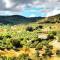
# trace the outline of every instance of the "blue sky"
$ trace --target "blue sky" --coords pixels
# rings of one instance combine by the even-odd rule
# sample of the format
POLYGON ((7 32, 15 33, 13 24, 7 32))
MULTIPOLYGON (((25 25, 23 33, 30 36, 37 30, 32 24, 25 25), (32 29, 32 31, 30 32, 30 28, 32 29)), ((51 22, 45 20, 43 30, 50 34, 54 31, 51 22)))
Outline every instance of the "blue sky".
POLYGON ((43 8, 33 8, 29 9, 25 9, 22 13, 21 11, 21 15, 25 16, 28 17, 26 16, 32 17, 33 15, 33 17, 37 16, 35 17, 41 16, 45 16, 46 14, 42 12, 43 8))
POLYGON ((60 0, 0 0, 0 15, 22 15, 28 17, 36 17, 40 16, 44 17, 45 16, 46 17, 58 14, 60 14, 60 0))

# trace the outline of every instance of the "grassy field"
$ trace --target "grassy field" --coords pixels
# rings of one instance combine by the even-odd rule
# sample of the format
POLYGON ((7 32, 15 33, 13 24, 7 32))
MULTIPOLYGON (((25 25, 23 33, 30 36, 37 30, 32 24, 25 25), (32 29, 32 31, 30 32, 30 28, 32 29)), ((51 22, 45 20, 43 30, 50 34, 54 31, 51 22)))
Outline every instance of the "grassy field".
POLYGON ((38 23, 38 20, 37 22, 33 22, 25 24, 10 25, 9 24, 5 25, 1 24, 0 27, 0 60, 60 60, 60 45, 59 47, 60 43, 60 23, 46 23, 42 24, 38 23))

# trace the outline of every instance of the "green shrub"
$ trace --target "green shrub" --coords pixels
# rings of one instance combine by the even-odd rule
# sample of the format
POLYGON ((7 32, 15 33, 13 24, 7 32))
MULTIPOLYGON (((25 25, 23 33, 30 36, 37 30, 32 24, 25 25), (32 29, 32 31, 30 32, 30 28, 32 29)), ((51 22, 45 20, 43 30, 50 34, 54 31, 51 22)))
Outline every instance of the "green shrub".
POLYGON ((52 51, 48 48, 46 48, 45 51, 45 55, 49 56, 50 58, 53 54, 52 51))
POLYGON ((56 55, 60 56, 60 50, 57 50, 56 53, 56 55))
POLYGON ((48 35, 47 38, 47 40, 54 39, 54 35, 48 35))
POLYGON ((4 37, 8 38, 11 38, 11 35, 7 35, 4 37))
POLYGON ((40 29, 44 28, 42 27, 44 26, 40 25, 36 27, 35 30, 40 29))
POLYGON ((34 55, 36 56, 34 57, 39 57, 39 50, 37 49, 35 49, 36 51, 34 55))
POLYGON ((51 25, 49 28, 52 29, 51 25))
POLYGON ((18 60, 17 57, 10 57, 10 60, 18 60))
POLYGON ((0 55, 0 60, 7 60, 7 57, 3 56, 5 57, 1 56, 0 55))
POLYGON ((37 38, 36 41, 42 42, 42 39, 41 38, 37 38))
POLYGON ((0 40, 3 40, 4 37, 2 36, 0 36, 0 40))
POLYGON ((52 31, 52 34, 55 35, 58 33, 56 31, 52 31))
POLYGON ((0 60, 19 60, 15 57, 10 57, 4 56, 0 56, 0 60))
POLYGON ((44 40, 41 42, 43 46, 48 46, 49 44, 49 40, 44 40))
POLYGON ((45 46, 50 49, 53 49, 53 47, 54 46, 50 45, 45 46))
POLYGON ((22 55, 18 56, 18 60, 32 60, 29 56, 28 54, 20 54, 22 55))
POLYGON ((32 48, 36 48, 36 45, 40 42, 38 41, 32 41, 31 45, 29 46, 32 48))
POLYGON ((58 42, 60 42, 60 33, 56 36, 58 36, 58 42))
POLYGON ((33 31, 34 30, 33 27, 28 26, 26 29, 26 31, 33 31))
POLYGON ((43 47, 44 46, 40 43, 38 43, 36 47, 37 51, 38 49, 42 49, 43 47))
POLYGON ((11 41, 12 45, 16 48, 22 47, 22 44, 19 43, 21 42, 17 39, 12 39, 11 41))
POLYGON ((4 56, 0 56, 0 60, 12 60, 10 57, 4 56))

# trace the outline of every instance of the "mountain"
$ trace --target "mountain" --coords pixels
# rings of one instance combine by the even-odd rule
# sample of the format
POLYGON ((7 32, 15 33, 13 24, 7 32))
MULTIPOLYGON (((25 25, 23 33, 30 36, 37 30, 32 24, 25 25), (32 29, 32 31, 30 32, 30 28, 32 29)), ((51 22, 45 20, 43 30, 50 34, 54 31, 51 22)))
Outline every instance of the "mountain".
POLYGON ((0 23, 7 24, 17 24, 30 22, 34 22, 43 18, 44 17, 32 17, 30 18, 18 15, 13 15, 9 16, 0 16, 0 23))

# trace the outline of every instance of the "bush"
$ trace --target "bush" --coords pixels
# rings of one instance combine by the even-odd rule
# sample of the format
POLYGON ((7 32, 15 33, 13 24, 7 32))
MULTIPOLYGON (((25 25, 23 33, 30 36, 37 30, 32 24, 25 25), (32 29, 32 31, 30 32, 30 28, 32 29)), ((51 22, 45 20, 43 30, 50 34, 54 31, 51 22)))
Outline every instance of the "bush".
POLYGON ((10 57, 4 56, 0 56, 0 60, 17 60, 17 58, 15 57, 10 57))
POLYGON ((18 56, 18 60, 31 60, 31 59, 28 54, 20 54, 22 55, 18 56))
POLYGON ((57 50, 56 53, 56 55, 60 56, 60 50, 57 50))
POLYGON ((33 41, 30 46, 32 48, 36 48, 36 45, 40 42, 38 41, 33 41))
POLYGON ((45 55, 49 56, 50 58, 52 54, 53 55, 52 51, 48 48, 46 48, 45 51, 45 55))
POLYGON ((35 28, 36 30, 40 28, 41 30, 43 27, 44 26, 40 25, 35 28))
POLYGON ((0 50, 4 51, 5 47, 0 47, 0 50))
POLYGON ((2 57, 4 56, 0 56, 0 60, 7 60, 7 57, 6 56, 2 57))
POLYGON ((4 37, 2 36, 0 36, 0 40, 3 40, 4 37))
POLYGON ((54 35, 48 35, 47 38, 47 40, 52 39, 54 39, 54 35))
POLYGON ((51 29, 53 27, 50 26, 49 28, 51 29))
POLYGON ((14 60, 18 60, 17 57, 12 57, 9 59, 14 60))
POLYGON ((55 35, 58 33, 54 31, 53 32, 52 30, 52 34, 55 35))
POLYGON ((39 57, 39 50, 36 49, 36 51, 34 55, 36 56, 34 57, 39 57))
POLYGON ((38 43, 36 47, 36 50, 44 48, 42 47, 44 46, 40 43, 38 43))
POLYGON ((47 45, 47 48, 52 49, 53 49, 53 46, 51 45, 47 45))
POLYGON ((9 35, 7 35, 4 37, 11 38, 11 36, 9 35))
POLYGON ((60 42, 60 33, 56 36, 58 36, 58 42, 60 42))
POLYGON ((9 38, 4 38, 2 42, 2 45, 0 45, 6 49, 11 50, 9 49, 13 48, 13 46, 11 42, 11 39, 9 38))
POLYGON ((22 43, 21 45, 20 42, 18 39, 14 39, 12 40, 11 41, 12 45, 16 48, 22 47, 22 43))
POLYGON ((41 42, 43 46, 48 46, 49 44, 49 40, 44 40, 41 42))
POLYGON ((26 31, 33 31, 34 30, 33 27, 29 27, 29 25, 26 29, 26 31))

